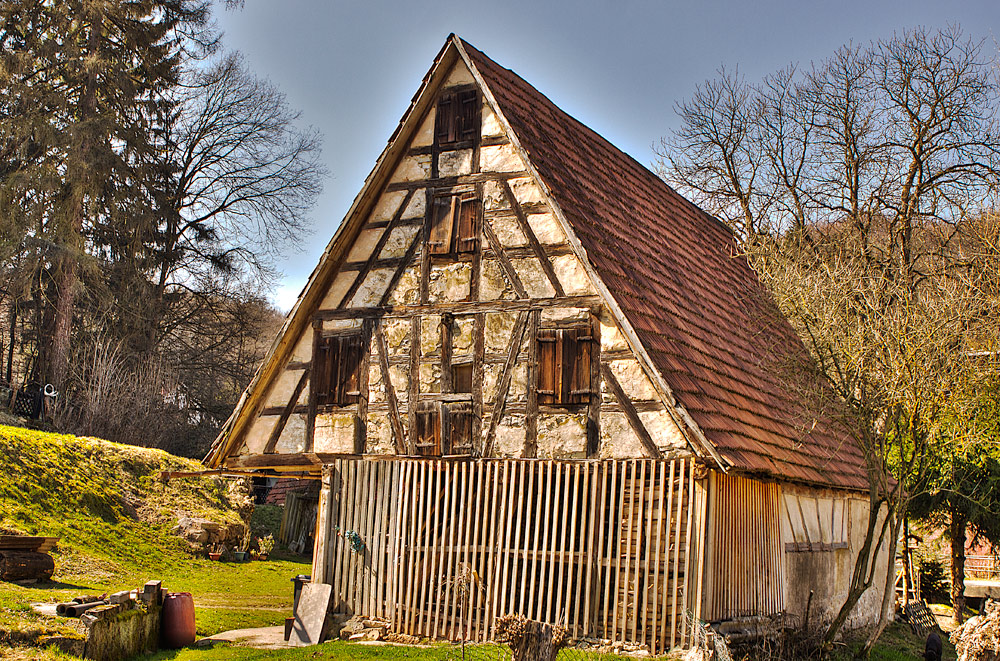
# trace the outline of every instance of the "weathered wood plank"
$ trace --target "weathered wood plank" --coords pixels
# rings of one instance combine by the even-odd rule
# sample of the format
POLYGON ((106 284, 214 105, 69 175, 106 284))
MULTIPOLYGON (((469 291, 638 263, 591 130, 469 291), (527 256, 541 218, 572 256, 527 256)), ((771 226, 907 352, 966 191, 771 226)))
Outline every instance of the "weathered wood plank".
POLYGON ((386 339, 380 323, 376 323, 373 330, 379 357, 381 375, 386 395, 396 454, 406 454, 407 442, 400 415, 398 401, 395 390, 391 380, 391 375, 388 357, 388 351, 386 339))
POLYGON ((365 279, 373 269, 393 230, 413 197, 414 191, 409 189, 404 196, 388 225, 382 232, 369 258, 358 271, 355 278, 337 306, 339 310, 345 308, 355 295, 365 279))
POLYGON ((488 219, 483 218, 483 232, 502 269, 519 299, 527 299, 528 297, 526 290, 522 282, 500 242, 491 223, 488 219))
POLYGON ((463 315, 492 312, 514 312, 538 308, 572 307, 577 308, 593 308, 601 305, 601 297, 590 295, 541 298, 528 298, 504 300, 424 303, 412 305, 385 305, 341 310, 321 309, 313 313, 316 321, 361 319, 378 317, 393 318, 409 318, 433 314, 444 314, 463 315))
POLYGON ((529 245, 554 291, 556 296, 565 296, 565 292, 544 249, 533 231, 512 190, 508 181, 504 180, 500 182, 501 189, 510 207, 514 211, 514 216, 520 229, 528 241, 529 245))
POLYGON ((528 385, 526 401, 525 430, 525 441, 522 456, 528 458, 537 456, 538 395, 537 391, 538 375, 538 333, 540 322, 540 310, 531 310, 528 337, 528 385))
POLYGON ((522 311, 519 314, 514 326, 508 350, 508 359, 505 365, 490 412, 490 422, 483 450, 483 456, 492 456, 496 429, 504 413, 504 409, 513 372, 520 351, 527 322, 527 312, 522 311))
MULTIPOLYGON (((478 173, 447 177, 434 177, 427 179, 414 181, 392 182, 386 186, 385 191, 390 192, 413 190, 424 188, 448 188, 492 181, 505 181, 511 179, 526 177, 528 173, 524 171, 516 171, 512 172, 500 172, 478 173)), ((431 166, 436 167, 436 157, 431 166)))

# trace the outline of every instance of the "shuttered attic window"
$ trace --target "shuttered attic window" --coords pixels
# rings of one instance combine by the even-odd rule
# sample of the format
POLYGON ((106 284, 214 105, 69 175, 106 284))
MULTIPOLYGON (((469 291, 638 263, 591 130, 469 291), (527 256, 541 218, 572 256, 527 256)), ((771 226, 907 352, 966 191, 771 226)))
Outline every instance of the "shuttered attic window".
POLYGON ((450 193, 434 196, 433 213, 428 244, 430 254, 472 253, 478 245, 481 223, 482 202, 473 191, 463 193, 450 193))
POLYGON ((477 90, 473 87, 444 91, 438 101, 435 123, 435 140, 438 146, 451 146, 459 143, 470 142, 469 147, 473 146, 480 133, 480 126, 481 114, 477 90))
POLYGON ((593 347, 593 334, 589 325, 571 328, 559 329, 540 329, 537 336, 538 348, 538 375, 537 384, 538 404, 543 405, 569 405, 589 403, 592 392, 591 373, 591 358, 593 347))
POLYGON ((314 361, 316 371, 312 386, 315 390, 316 404, 322 406, 345 406, 357 403, 360 395, 360 386, 363 345, 361 333, 346 335, 337 335, 317 338, 314 361))

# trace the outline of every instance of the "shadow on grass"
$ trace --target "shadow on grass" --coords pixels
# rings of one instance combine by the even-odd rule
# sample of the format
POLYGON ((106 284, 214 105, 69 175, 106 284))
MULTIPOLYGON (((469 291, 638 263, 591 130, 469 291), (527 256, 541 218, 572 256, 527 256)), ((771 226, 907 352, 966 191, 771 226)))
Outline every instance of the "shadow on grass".
POLYGON ((79 585, 57 581, 40 581, 33 584, 22 586, 25 587, 29 587, 33 589, 48 590, 73 590, 92 591, 97 589, 90 586, 79 585))

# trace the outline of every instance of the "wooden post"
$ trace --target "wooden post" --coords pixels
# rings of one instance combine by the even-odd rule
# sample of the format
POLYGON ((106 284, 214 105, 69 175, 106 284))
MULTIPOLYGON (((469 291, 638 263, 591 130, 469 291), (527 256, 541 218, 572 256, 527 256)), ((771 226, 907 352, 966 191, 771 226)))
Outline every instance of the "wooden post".
POLYGON ((331 485, 332 479, 332 468, 328 466, 323 469, 317 512, 316 524, 314 532, 314 544, 313 563, 311 573, 313 583, 327 583, 330 579, 328 570, 330 566, 329 557, 331 529, 330 521, 332 510, 331 485))

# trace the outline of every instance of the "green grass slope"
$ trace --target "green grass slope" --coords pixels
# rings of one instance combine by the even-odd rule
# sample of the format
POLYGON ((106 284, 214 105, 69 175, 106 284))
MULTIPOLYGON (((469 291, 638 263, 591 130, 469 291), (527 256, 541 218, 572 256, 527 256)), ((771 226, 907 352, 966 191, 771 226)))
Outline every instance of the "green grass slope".
POLYGON ((196 462, 172 456, 162 451, 117 444, 97 439, 54 434, 12 427, 0 427, 0 527, 16 533, 62 537, 59 547, 62 560, 76 552, 122 567, 141 566, 154 569, 172 561, 188 547, 181 539, 168 534, 181 511, 226 523, 240 523, 223 481, 198 477, 161 483, 158 475, 163 471, 195 471, 204 468, 196 462))
POLYGON ((161 579, 170 591, 194 594, 199 635, 213 634, 226 629, 279 624, 290 610, 292 593, 290 577, 310 570, 302 558, 273 555, 269 562, 223 563, 192 555, 186 542, 171 533, 180 515, 198 516, 222 523, 240 523, 236 505, 242 498, 238 491, 230 492, 227 481, 216 478, 189 478, 160 482, 161 471, 198 471, 202 464, 162 452, 99 440, 0 426, 0 532, 61 537, 53 555, 56 567, 52 581, 25 585, 0 582, 0 645, 43 644, 47 636, 79 633, 75 621, 42 617, 29 609, 32 602, 58 602, 80 594, 97 594, 139 587, 147 580, 161 579))

